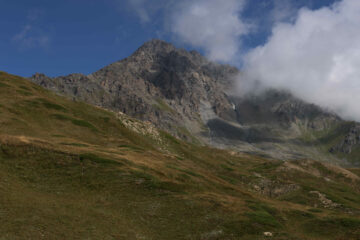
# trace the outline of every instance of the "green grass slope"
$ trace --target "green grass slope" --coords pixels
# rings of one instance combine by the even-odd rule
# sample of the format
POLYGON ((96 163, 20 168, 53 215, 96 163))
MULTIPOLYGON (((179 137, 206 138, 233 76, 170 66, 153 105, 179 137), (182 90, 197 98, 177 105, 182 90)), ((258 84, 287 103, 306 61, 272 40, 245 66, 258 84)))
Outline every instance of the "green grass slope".
POLYGON ((125 122, 114 113, 92 106, 60 97, 21 78, 0 71, 0 239, 204 239, 360 239, 360 178, 358 169, 345 169, 309 160, 290 162, 271 160, 252 155, 240 154, 182 142, 163 132, 144 134, 129 127, 140 123, 130 119, 125 122), (265 237, 263 232, 271 232, 273 237, 265 237))
POLYGON ((334 157, 341 160, 343 165, 356 166, 360 166, 360 148, 359 144, 353 145, 350 153, 343 152, 339 151, 335 151, 331 153, 331 149, 336 146, 344 140, 351 130, 355 123, 350 121, 344 121, 339 123, 333 124, 330 128, 323 130, 316 131, 308 129, 304 131, 301 141, 302 140, 307 144, 308 144, 317 148, 325 155, 329 156, 329 158, 334 157))

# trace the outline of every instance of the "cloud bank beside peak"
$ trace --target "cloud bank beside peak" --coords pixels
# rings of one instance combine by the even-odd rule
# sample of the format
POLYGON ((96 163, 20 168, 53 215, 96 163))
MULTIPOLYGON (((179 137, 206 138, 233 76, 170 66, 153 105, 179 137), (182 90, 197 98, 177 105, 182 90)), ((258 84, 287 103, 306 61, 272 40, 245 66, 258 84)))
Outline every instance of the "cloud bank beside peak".
POLYGON ((271 36, 265 45, 252 49, 245 57, 245 63, 246 81, 240 83, 240 91, 242 83, 246 90, 249 84, 257 82, 265 88, 280 88, 289 90, 299 97, 324 107, 330 108, 346 118, 360 120, 360 108, 358 104, 360 100, 360 22, 360 0, 343 0, 329 7, 324 7, 314 11, 304 8, 299 11, 298 16, 293 24, 283 23, 274 26, 271 36))

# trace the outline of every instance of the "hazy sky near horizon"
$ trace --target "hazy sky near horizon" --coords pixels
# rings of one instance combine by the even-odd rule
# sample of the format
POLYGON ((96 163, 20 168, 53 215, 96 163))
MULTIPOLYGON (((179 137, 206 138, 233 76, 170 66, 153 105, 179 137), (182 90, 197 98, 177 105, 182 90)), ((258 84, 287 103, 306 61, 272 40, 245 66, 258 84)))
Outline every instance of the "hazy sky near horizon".
POLYGON ((301 0, 297 1, 287 0, 228 0, 219 5, 219 1, 209 0, 205 7, 212 7, 210 15, 206 16, 206 12, 201 10, 205 1, 146 0, 67 0, 59 1, 37 0, 0 0, 0 30, 0 70, 23 76, 29 76, 36 72, 41 72, 51 76, 65 75, 76 72, 87 74, 97 70, 106 65, 130 55, 134 51, 143 43, 153 38, 159 38, 173 43, 177 46, 197 50, 214 60, 222 62, 229 62, 238 66, 242 65, 241 57, 245 52, 266 42, 270 35, 274 24, 280 22, 292 22, 299 9, 303 7, 314 9, 331 5, 335 0, 301 0), (203 25, 198 27, 204 31, 190 28, 193 21, 203 25), (190 12, 193 4, 198 5, 195 15, 190 12), (210 24, 212 28, 206 28, 210 24))

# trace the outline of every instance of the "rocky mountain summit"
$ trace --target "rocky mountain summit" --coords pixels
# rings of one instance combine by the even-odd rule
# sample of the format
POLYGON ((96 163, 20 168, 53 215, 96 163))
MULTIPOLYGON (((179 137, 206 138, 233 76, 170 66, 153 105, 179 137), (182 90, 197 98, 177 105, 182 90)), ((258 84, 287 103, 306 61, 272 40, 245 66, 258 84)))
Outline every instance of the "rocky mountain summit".
POLYGON ((121 112, 141 120, 149 121, 157 127, 185 140, 205 144, 284 159, 311 158, 315 157, 328 161, 339 161, 337 157, 329 151, 341 141, 332 143, 325 147, 321 141, 320 137, 325 138, 330 130, 344 122, 337 115, 296 98, 289 93, 277 90, 269 90, 261 95, 238 96, 232 92, 234 79, 238 77, 240 71, 234 67, 211 62, 197 52, 177 48, 170 44, 160 40, 152 40, 142 46, 129 57, 105 67, 87 76, 80 74, 73 74, 66 76, 50 78, 42 74, 35 74, 30 80, 59 94, 115 111, 121 112))
POLYGON ((234 67, 218 65, 208 61, 198 53, 194 51, 188 52, 182 49, 177 49, 172 45, 159 40, 154 40, 144 44, 131 56, 121 61, 112 64, 88 76, 80 74, 73 74, 63 77, 49 78, 42 74, 35 74, 30 80, 42 86, 55 91, 60 94, 70 96, 76 99, 114 110, 120 111, 131 116, 150 121, 160 128, 170 132, 179 137, 189 139, 189 131, 199 133, 204 129, 203 122, 199 113, 205 108, 209 108, 218 116, 225 119, 235 119, 235 113, 229 100, 224 91, 224 86, 221 82, 236 74, 238 70, 234 67))

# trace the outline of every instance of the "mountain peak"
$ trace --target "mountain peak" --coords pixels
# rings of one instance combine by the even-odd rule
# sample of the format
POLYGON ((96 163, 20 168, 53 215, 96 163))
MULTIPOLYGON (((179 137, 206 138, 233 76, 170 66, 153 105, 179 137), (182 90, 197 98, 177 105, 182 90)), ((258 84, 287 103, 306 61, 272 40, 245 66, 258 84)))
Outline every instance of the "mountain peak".
POLYGON ((176 47, 173 45, 165 41, 158 39, 153 39, 149 41, 144 43, 136 52, 136 53, 141 52, 164 53, 167 53, 176 50, 176 47))
POLYGON ((172 46, 174 45, 170 43, 165 41, 165 40, 158 39, 154 38, 155 39, 152 39, 144 43, 143 46, 146 45, 155 45, 162 46, 160 45, 167 46, 172 46))

